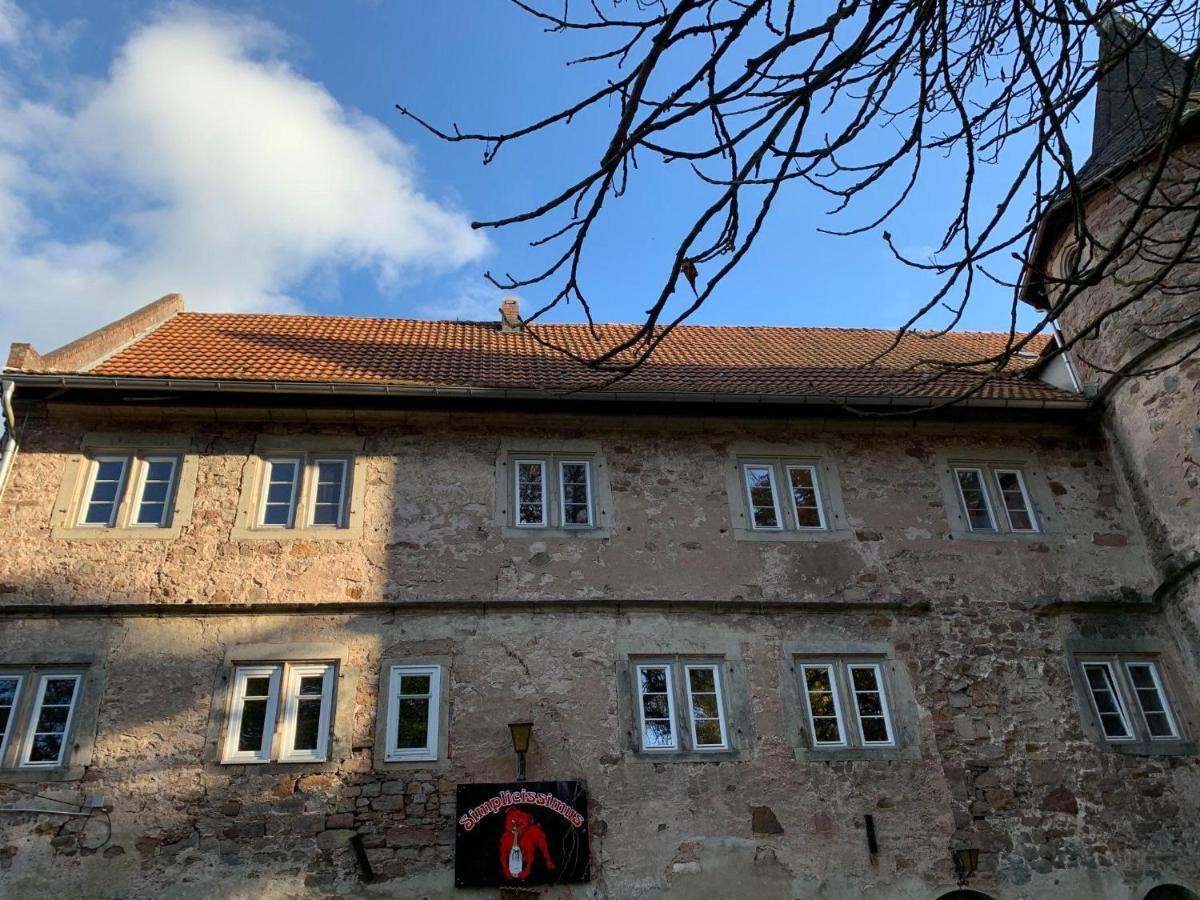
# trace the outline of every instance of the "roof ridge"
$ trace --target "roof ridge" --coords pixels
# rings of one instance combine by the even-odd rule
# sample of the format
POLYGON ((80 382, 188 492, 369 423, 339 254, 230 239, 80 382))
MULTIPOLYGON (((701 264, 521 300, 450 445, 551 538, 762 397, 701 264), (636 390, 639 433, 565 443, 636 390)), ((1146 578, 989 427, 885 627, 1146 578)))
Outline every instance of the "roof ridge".
MULTIPOLYGON (((459 325, 498 326, 500 320, 456 319, 432 319, 397 316, 368 316, 316 313, 267 313, 188 311, 179 314, 179 318, 225 318, 334 321, 408 323, 427 325, 459 325)), ((900 329, 883 327, 762 324, 709 324, 690 323, 678 325, 675 329, 702 330, 780 331, 862 333, 895 335, 900 329)), ((979 335, 993 337, 1011 334, 1008 330, 936 329, 908 329, 904 334, 925 338, 979 335)), ((593 326, 586 322, 534 322, 534 327, 574 328, 589 329, 593 326)), ((596 322, 594 328, 641 328, 637 323, 617 322, 596 322)), ((1019 338, 1031 333, 1024 330, 1010 332, 1019 338)))

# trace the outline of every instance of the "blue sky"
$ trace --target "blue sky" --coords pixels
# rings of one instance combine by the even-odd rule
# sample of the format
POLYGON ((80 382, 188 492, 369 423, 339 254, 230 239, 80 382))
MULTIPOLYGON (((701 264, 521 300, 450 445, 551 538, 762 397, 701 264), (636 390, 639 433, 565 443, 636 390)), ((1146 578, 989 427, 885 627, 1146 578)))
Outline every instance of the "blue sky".
MULTIPOLYGON (((576 98, 597 75, 562 63, 589 46, 543 33, 540 26, 503 1, 418 0, 167 5, 123 0, 0 0, 0 283, 0 342, 30 340, 43 351, 172 290, 183 292, 190 309, 493 319, 500 294, 482 279, 484 269, 525 273, 541 259, 526 246, 532 232, 471 232, 467 222, 524 209, 564 182, 603 140, 604 116, 585 117, 527 145, 507 147, 491 167, 480 165, 480 147, 439 143, 393 110, 399 102, 440 123, 490 130, 512 127, 576 98)), ((878 233, 851 239, 819 235, 828 201, 810 189, 788 192, 752 253, 693 322, 895 327, 929 294, 933 283, 891 260, 878 233)), ((597 234, 587 275, 599 319, 636 322, 662 277, 662 256, 700 195, 691 179, 646 161, 641 187, 622 199, 612 222, 597 234)), ((890 227, 899 245, 917 253, 935 243, 956 190, 956 160, 933 167, 918 202, 890 227)), ((1007 327, 1008 293, 996 287, 979 293, 962 325, 976 330, 1007 327)), ((545 300, 546 289, 521 291, 525 310, 545 300)), ((581 319, 578 306, 556 312, 557 321, 581 319)), ((989 171, 984 188, 1004 184, 989 171)))

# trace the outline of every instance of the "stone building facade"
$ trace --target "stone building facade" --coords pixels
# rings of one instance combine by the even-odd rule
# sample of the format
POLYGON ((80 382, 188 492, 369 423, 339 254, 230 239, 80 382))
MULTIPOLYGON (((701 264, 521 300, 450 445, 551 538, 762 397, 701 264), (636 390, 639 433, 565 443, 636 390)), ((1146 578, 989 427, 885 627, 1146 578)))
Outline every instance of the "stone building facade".
MULTIPOLYGON (((497 888, 455 888, 458 785, 514 780, 509 722, 530 721, 529 780, 587 782, 591 880, 535 889, 553 898, 1167 898, 1199 890, 1200 589, 1197 585, 1200 370, 1195 362, 1093 391, 1057 388, 1045 363, 1026 359, 964 402, 944 404, 972 385, 907 371, 930 339, 910 338, 886 367, 863 365, 886 333, 791 329, 686 329, 629 383, 601 388, 525 336, 510 305, 497 324, 191 315, 173 295, 48 356, 16 344, 3 377, 11 437, 0 472, 0 692, 0 888, 4 897, 495 897, 497 888), (956 873, 954 850, 979 850, 977 871, 956 873), (420 708, 420 747, 405 737, 420 708), (921 415, 861 416, 908 407, 921 415)), ((1002 343, 1003 334, 940 338, 934 352, 952 357, 1002 343)), ((1104 353, 1137 353, 1116 319, 1094 340, 1104 353)), ((1067 249, 1050 221, 1041 245, 1050 260, 1067 249)), ((1103 380, 1077 352, 1073 371, 1086 385, 1103 380)), ((1100 285, 1090 302, 1111 303, 1115 287, 1100 285)))

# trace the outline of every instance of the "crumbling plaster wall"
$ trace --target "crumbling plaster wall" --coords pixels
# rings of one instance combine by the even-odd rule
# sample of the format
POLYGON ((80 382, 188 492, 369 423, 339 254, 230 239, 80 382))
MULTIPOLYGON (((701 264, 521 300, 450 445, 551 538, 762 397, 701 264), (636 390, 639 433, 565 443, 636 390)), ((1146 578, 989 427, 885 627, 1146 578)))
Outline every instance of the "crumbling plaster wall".
POLYGON ((200 449, 192 518, 177 540, 63 540, 50 537, 55 498, 69 456, 96 422, 56 417, 29 418, 0 516, 0 600, 7 603, 392 601, 457 599, 582 600, 905 600, 921 602, 974 597, 983 586, 1006 601, 1086 600, 1143 595, 1155 587, 1140 534, 1103 445, 1085 425, 1067 427, 1042 420, 1023 424, 698 419, 681 421, 611 416, 560 418, 449 413, 402 416, 374 425, 105 421, 102 430, 185 431, 200 449), (365 439, 364 533, 358 541, 230 540, 241 479, 258 433, 357 433, 365 439), (504 436, 533 441, 587 437, 603 447, 613 503, 611 539, 505 537, 494 519, 496 458, 504 436), (848 523, 847 540, 819 542, 735 540, 726 480, 730 448, 743 441, 777 441, 780 448, 810 444, 817 437, 838 467, 848 523), (1012 540, 953 539, 939 481, 937 456, 947 454, 1028 458, 1051 506, 1047 534, 1012 540))
MULTIPOLYGON (((975 886, 1005 900, 1047 897, 1129 900, 1147 880, 1200 881, 1200 839, 1192 822, 1200 795, 1200 770, 1194 758, 1140 758, 1114 754, 1084 736, 1062 647, 1073 636, 1168 639, 1157 616, 1030 615, 1014 603, 987 594, 911 615, 855 612, 754 614, 570 612, 230 616, 180 615, 5 621, 0 633, 0 659, 48 646, 101 648, 107 671, 92 764, 81 783, 19 786, 75 802, 99 793, 113 807, 111 839, 100 822, 0 813, 0 897, 115 897, 490 896, 452 890, 455 783, 512 779, 513 767, 506 722, 528 716, 535 724, 530 777, 588 780, 595 877, 591 884, 553 890, 550 897, 929 898, 952 885, 948 847, 959 840, 985 849, 975 886), (213 765, 204 748, 207 719, 224 696, 216 674, 228 646, 264 642, 344 643, 358 675, 352 747, 333 772, 213 765), (787 738, 784 645, 799 638, 809 641, 890 641, 911 678, 919 715, 919 757, 886 761, 811 762, 797 758, 787 738), (670 647, 683 654, 710 645, 716 632, 747 664, 754 745, 741 762, 676 762, 635 759, 623 745, 614 660, 620 646, 670 647), (450 656, 449 763, 377 771, 371 758, 380 658, 406 654, 450 656), (379 882, 362 885, 347 839, 361 834, 379 882), (881 849, 868 854, 861 816, 874 815, 881 849), (780 826, 755 829, 753 809, 768 806, 780 826)), ((0 787, 0 805, 52 805, 0 787)))

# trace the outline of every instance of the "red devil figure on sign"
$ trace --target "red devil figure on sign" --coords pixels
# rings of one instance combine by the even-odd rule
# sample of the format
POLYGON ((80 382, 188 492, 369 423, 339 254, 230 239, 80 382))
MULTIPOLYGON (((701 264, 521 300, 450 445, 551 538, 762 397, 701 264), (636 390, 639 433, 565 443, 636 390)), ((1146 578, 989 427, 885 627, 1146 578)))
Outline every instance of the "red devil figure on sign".
POLYGON ((530 875, 534 862, 535 852, 540 851, 547 870, 553 870, 555 866, 550 857, 545 833, 530 814, 518 808, 510 808, 505 819, 505 831, 501 838, 499 851, 502 870, 506 879, 526 879, 530 875))

